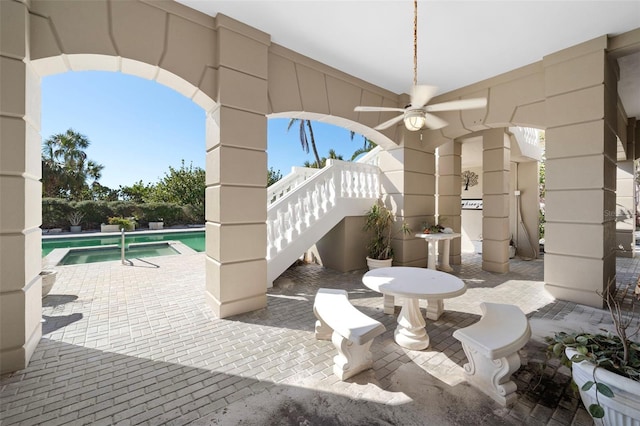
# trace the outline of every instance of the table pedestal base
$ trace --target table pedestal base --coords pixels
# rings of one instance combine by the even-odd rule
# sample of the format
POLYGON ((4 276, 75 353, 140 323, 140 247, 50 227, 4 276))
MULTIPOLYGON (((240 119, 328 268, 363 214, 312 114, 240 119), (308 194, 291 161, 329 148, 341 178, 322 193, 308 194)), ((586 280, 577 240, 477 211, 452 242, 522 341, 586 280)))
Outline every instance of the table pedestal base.
POLYGON ((441 315, 443 314, 444 310, 444 306, 443 299, 427 299, 427 303, 426 316, 429 319, 434 320, 438 320, 441 315))
POLYGON ((454 270, 450 265, 449 257, 450 255, 450 241, 454 238, 458 238, 462 235, 458 233, 450 233, 448 234, 443 233, 439 234, 417 234, 414 236, 425 239, 427 246, 427 268, 432 269, 438 269, 445 272, 451 272, 454 270), (440 265, 437 267, 437 245, 440 240, 442 243, 440 261, 440 265))
POLYGON ((429 347, 429 337, 426 331, 426 323, 420 312, 418 299, 414 299, 404 298, 403 305, 397 321, 398 325, 395 331, 394 335, 396 343, 402 347, 413 350, 421 350, 429 347))
POLYGON ((441 256, 441 261, 439 267, 440 270, 447 272, 452 272, 453 270, 450 265, 449 261, 450 247, 450 240, 444 240, 443 243, 443 248, 441 256))

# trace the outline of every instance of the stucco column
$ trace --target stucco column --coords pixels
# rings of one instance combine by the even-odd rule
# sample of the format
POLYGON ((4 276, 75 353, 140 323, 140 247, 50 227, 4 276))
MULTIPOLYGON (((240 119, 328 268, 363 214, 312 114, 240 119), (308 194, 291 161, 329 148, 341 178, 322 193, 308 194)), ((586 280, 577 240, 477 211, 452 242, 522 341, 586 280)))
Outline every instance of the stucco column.
POLYGON ((510 238, 509 225, 509 189, 510 167, 510 142, 502 128, 482 131, 483 145, 483 209, 482 232, 483 236, 482 263, 482 269, 491 272, 505 273, 509 271, 509 255, 508 250, 510 238))
POLYGON ((267 272, 266 261, 266 189, 267 167, 266 147, 267 77, 267 51, 270 41, 267 35, 221 15, 216 18, 219 65, 217 69, 218 108, 207 117, 206 192, 206 278, 207 300, 218 317, 225 317, 266 307, 267 272))
POLYGON ((41 193, 40 134, 40 80, 24 61, 28 55, 26 44, 28 29, 28 15, 24 3, 9 1, 0 1, 0 265, 0 372, 15 371, 26 367, 41 337, 42 296, 40 272, 42 267, 41 260, 41 193))
POLYGON ((635 168, 633 160, 618 161, 617 167, 616 202, 616 209, 615 213, 616 219, 616 255, 622 257, 634 257, 635 241, 636 206, 634 193, 635 191, 635 168))
MULTIPOLYGON (((457 233, 461 233, 461 149, 462 143, 452 140, 438 148, 438 222, 443 226, 452 228, 457 233)), ((461 238, 451 240, 449 262, 452 264, 461 264, 461 238)))
POLYGON ((435 153, 421 137, 419 132, 413 132, 403 129, 403 140, 398 148, 381 152, 379 164, 381 171, 381 192, 387 206, 392 207, 398 218, 392 244, 394 251, 394 265, 424 267, 427 263, 427 246, 424 240, 416 238, 412 234, 419 232, 422 221, 434 222, 435 212, 435 153), (406 221, 413 232, 407 236, 397 231, 402 221, 406 221))
POLYGON ((617 147, 615 131, 617 94, 615 77, 609 68, 606 55, 607 37, 601 37, 544 58, 546 105, 546 183, 545 274, 546 289, 557 298, 603 308, 603 300, 599 294, 615 276, 615 244, 616 226, 615 217, 616 155, 617 147))

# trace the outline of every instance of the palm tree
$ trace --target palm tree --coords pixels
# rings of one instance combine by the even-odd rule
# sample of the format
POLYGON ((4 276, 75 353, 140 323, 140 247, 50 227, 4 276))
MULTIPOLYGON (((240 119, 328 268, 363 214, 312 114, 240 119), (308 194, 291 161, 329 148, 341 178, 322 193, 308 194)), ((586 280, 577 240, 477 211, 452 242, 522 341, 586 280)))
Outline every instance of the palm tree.
POLYGON ((90 145, 89 138, 69 128, 66 132, 53 135, 44 141, 42 154, 43 168, 43 196, 62 197, 72 199, 83 198, 88 188, 87 179, 91 178, 95 184, 101 176, 101 172, 104 166, 88 159, 85 150, 90 145))
POLYGON ((320 163, 315 162, 313 163, 308 162, 310 161, 305 161, 303 165, 304 167, 311 168, 323 168, 326 164, 327 159, 332 159, 343 160, 343 156, 342 155, 338 155, 334 149, 330 149, 328 155, 328 157, 322 157, 320 161, 320 163))
MULTIPOLYGON (((363 136, 364 142, 364 143, 363 147, 356 150, 352 155, 350 161, 354 161, 359 155, 369 152, 377 146, 374 142, 367 138, 363 136)), ((356 134, 354 131, 350 131, 350 139, 353 140, 356 134)))
POLYGON ((288 124, 287 130, 288 132, 295 122, 299 122, 299 126, 300 142, 303 150, 307 153, 309 153, 309 145, 311 145, 316 161, 316 164, 321 164, 321 160, 316 147, 314 135, 310 120, 297 119, 291 118, 288 124), (308 129, 309 134, 307 137, 307 130, 308 129))

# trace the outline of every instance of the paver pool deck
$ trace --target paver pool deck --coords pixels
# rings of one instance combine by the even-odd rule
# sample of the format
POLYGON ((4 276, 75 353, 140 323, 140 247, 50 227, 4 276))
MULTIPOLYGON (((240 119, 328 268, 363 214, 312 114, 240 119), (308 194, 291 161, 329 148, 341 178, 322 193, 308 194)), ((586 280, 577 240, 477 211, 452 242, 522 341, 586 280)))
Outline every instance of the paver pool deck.
MULTIPOLYGON (((313 265, 292 266, 267 292, 268 308, 226 319, 216 319, 204 301, 205 255, 198 254, 134 260, 134 266, 123 266, 118 262, 58 267, 58 279, 50 295, 43 299, 43 337, 27 369, 0 377, 0 425, 112 424, 289 425, 493 425, 505 424, 590 425, 592 421, 570 388, 570 371, 554 362, 546 365, 542 337, 563 329, 612 326, 608 312, 554 299, 543 289, 543 260, 511 260, 511 273, 500 275, 482 271, 480 256, 464 255, 462 266, 454 266, 454 273, 469 286, 466 295, 445 301, 445 312, 438 321, 426 321, 432 344, 424 351, 403 350, 394 341, 395 316, 383 314, 381 296, 361 285, 363 271, 341 273, 313 265), (526 364, 514 375, 518 388, 518 403, 507 410, 464 382, 462 365, 467 362, 459 342, 451 336, 454 330, 479 320, 479 301, 515 303, 529 316, 534 335, 526 348, 526 364), (314 339, 313 300, 318 287, 345 288, 352 303, 367 314, 383 322, 388 330, 373 342, 374 368, 341 383, 332 373, 333 343, 314 339)), ((618 283, 635 283, 640 270, 638 259, 617 259, 618 283)))

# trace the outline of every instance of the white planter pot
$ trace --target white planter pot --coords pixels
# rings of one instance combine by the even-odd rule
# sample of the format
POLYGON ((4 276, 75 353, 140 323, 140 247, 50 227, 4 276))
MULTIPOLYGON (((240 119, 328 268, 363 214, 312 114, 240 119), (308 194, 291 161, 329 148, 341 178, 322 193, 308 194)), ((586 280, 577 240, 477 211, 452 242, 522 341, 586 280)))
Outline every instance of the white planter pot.
POLYGON ((80 225, 71 225, 70 228, 70 232, 75 233, 77 233, 81 232, 81 228, 82 229, 80 225))
POLYGON ((392 265, 393 259, 387 259, 383 260, 373 259, 369 257, 366 257, 368 269, 370 270, 380 268, 387 267, 391 267, 392 265))
MULTIPOLYGON (((610 398, 598 393, 598 401, 605 411, 604 424, 620 426, 640 426, 640 383, 598 367, 595 371, 596 382, 603 383, 610 387, 615 397, 610 398)), ((586 392, 580 388, 588 381, 593 381, 594 375, 594 365, 586 361, 572 364, 572 376, 580 391, 581 398, 587 410, 591 404, 596 404, 596 395, 595 386, 586 392)), ((566 354, 569 359, 578 352, 570 348, 566 348, 566 354)))
POLYGON ((45 297, 51 290, 56 280, 57 271, 53 270, 46 270, 41 272, 40 274, 42 278, 42 297, 45 297))
POLYGON ((119 232, 120 230, 120 226, 116 224, 112 225, 106 224, 102 224, 101 227, 101 232, 119 232))
POLYGON ((162 222, 149 222, 148 224, 149 230, 162 230, 163 228, 164 223, 162 222))

